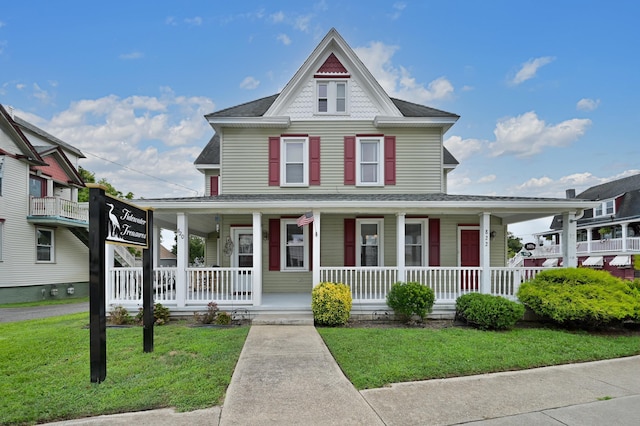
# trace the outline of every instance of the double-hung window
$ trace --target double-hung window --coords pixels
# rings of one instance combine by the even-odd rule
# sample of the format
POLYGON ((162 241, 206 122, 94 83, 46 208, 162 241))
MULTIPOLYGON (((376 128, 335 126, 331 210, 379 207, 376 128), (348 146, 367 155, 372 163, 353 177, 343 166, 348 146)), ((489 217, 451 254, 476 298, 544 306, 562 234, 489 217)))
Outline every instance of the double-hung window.
POLYGON ((282 159, 281 168, 281 178, 282 186, 308 186, 309 166, 309 160, 308 137, 281 137, 281 144, 282 159))
POLYGON ((308 271, 309 247, 308 234, 309 236, 309 226, 298 227, 295 219, 283 219, 281 222, 281 241, 285 242, 282 244, 281 263, 282 261, 281 269, 288 271, 308 271))
POLYGON ((382 186, 384 183, 383 137, 358 137, 356 140, 356 181, 357 185, 366 186, 382 186))
POLYGON ((426 230, 427 228, 425 220, 413 219, 407 219, 405 225, 405 266, 426 266, 426 230))
POLYGON ((607 216, 615 214, 615 204, 614 200, 608 200, 603 202, 598 206, 599 207, 594 208, 594 217, 607 216))
POLYGON ((359 266, 383 266, 383 219, 357 219, 356 234, 357 247, 356 258, 359 266))
POLYGON ((347 89, 347 81, 332 81, 322 80, 317 83, 316 92, 317 101, 316 112, 322 114, 343 114, 347 113, 348 104, 347 89))
POLYGON ((37 262, 54 262, 54 231, 50 229, 36 228, 36 258, 37 262))

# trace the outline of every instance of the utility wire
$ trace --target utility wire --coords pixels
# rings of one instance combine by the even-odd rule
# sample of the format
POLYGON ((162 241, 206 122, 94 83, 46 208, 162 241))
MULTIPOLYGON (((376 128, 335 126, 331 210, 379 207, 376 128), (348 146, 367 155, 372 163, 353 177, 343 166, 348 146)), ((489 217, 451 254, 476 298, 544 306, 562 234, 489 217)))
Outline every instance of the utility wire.
POLYGON ((119 166, 127 170, 141 174, 154 179, 162 181, 171 185, 177 186, 194 192, 198 195, 199 191, 193 189, 177 183, 171 182, 165 179, 157 177, 141 171, 132 168, 117 162, 100 156, 87 151, 83 149, 82 152, 93 156, 102 160, 119 166))

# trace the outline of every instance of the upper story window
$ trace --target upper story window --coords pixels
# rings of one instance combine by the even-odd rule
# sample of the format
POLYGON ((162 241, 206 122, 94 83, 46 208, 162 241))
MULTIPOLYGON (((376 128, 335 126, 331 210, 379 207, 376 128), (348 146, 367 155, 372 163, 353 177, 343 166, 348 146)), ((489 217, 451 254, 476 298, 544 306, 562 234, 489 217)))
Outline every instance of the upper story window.
POLYGON ((281 144, 282 159, 281 166, 281 181, 283 186, 308 186, 308 181, 309 171, 308 173, 309 162, 308 137, 281 137, 281 144))
POLYGON ((308 234, 310 226, 298 227, 295 219, 283 219, 281 222, 281 241, 285 241, 282 247, 283 251, 281 255, 282 262, 281 269, 293 271, 308 271, 309 247, 308 234))
POLYGON ((358 137, 356 140, 356 180, 357 185, 368 186, 384 186, 383 137, 358 137))
POLYGON ((383 265, 383 219, 358 219, 356 227, 356 239, 358 242, 356 251, 357 266, 379 266, 383 265))
POLYGON ((594 208, 594 217, 607 216, 614 215, 615 213, 615 204, 614 200, 609 200, 601 203, 598 207, 594 208))
POLYGON ((47 196, 47 184, 45 179, 35 176, 30 176, 29 185, 29 196, 39 198, 47 196))
POLYGON ((325 80, 317 82, 317 99, 316 112, 323 114, 343 114, 347 113, 347 106, 348 102, 347 95, 347 81, 323 81, 325 80))
POLYGON ((37 262, 54 262, 54 231, 49 229, 36 228, 36 244, 37 256, 36 258, 37 262))

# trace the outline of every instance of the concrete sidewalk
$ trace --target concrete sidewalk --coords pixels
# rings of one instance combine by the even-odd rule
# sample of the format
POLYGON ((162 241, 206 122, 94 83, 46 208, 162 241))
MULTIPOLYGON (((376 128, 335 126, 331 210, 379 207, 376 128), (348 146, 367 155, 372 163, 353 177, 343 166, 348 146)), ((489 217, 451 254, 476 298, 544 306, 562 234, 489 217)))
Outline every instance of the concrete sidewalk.
POLYGON ((222 425, 446 425, 469 423, 483 425, 638 425, 640 421, 640 356, 611 360, 457 378, 395 384, 385 388, 357 391, 345 377, 313 326, 263 326, 252 326, 233 375, 223 406, 187 413, 175 413, 170 409, 106 416, 56 423, 62 425, 222 425))

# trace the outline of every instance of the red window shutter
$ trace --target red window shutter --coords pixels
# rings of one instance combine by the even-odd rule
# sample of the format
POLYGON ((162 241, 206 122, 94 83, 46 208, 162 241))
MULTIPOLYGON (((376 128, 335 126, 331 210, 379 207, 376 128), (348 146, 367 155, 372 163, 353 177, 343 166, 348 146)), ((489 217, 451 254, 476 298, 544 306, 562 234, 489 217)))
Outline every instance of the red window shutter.
POLYGON ((211 196, 215 196, 219 195, 219 176, 211 176, 210 179, 210 194, 211 196))
POLYGON ((428 223, 429 229, 429 244, 428 242, 429 250, 429 266, 440 266, 440 219, 429 219, 428 223))
POLYGON ((280 219, 269 219, 269 271, 280 271, 280 219))
POLYGON ((344 139, 344 185, 356 185, 356 140, 355 136, 345 136, 344 139))
POLYGON ((320 137, 309 137, 309 185, 320 185, 320 137))
POLYGON ((384 141, 385 170, 385 185, 396 185, 396 136, 385 136, 384 141))
POLYGON ((280 186, 280 137, 269 137, 269 148, 268 146, 269 154, 268 152, 269 160, 268 168, 269 178, 269 186, 280 186))
POLYGON ((356 266, 356 220, 353 218, 344 218, 344 266, 356 266))

